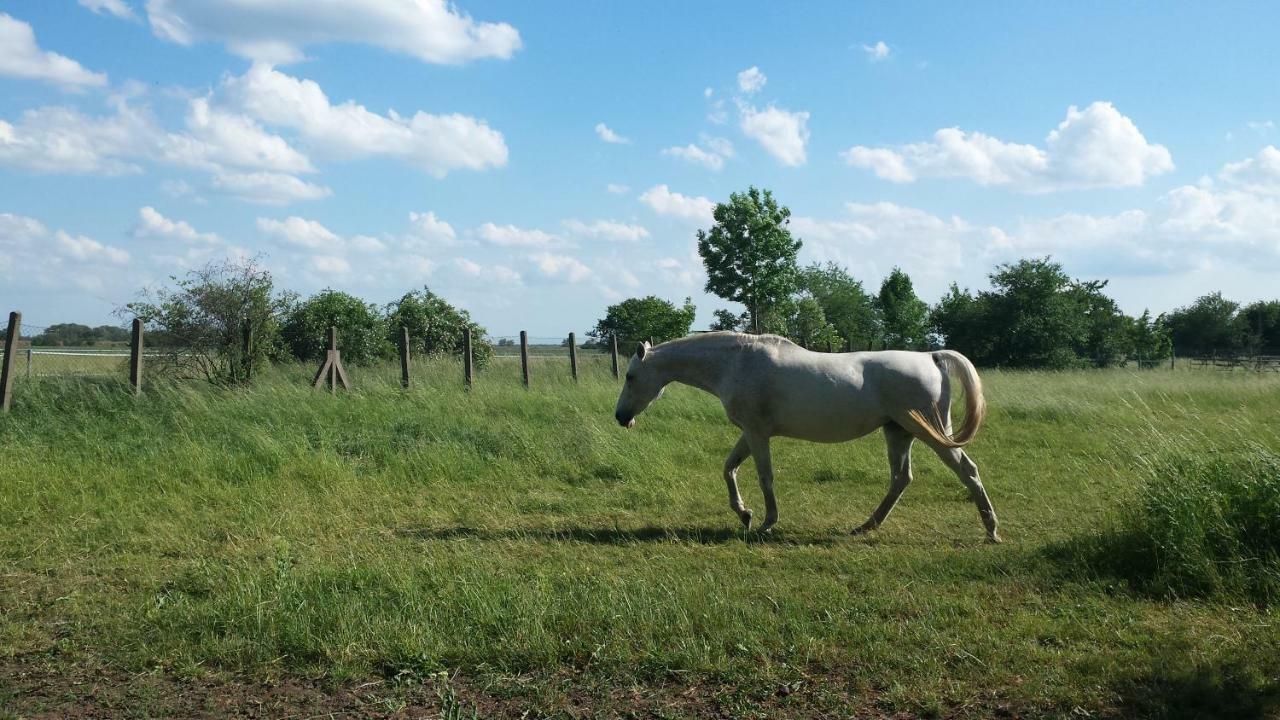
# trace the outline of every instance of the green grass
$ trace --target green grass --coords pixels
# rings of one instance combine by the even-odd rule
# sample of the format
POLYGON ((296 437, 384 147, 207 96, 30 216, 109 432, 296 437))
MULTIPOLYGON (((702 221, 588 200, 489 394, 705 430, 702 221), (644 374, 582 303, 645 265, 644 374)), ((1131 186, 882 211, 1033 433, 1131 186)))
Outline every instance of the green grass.
MULTIPOLYGON (((916 479, 883 529, 865 538, 848 535, 880 501, 888 482, 883 440, 878 435, 840 446, 776 440, 773 452, 782 520, 771 537, 744 536, 725 499, 720 464, 737 437, 714 397, 675 386, 626 432, 611 416, 618 389, 603 357, 589 357, 577 386, 567 378, 567 362, 535 364, 532 390, 520 389, 517 363, 498 359, 466 393, 456 362, 420 366, 413 390, 398 389, 398 368, 348 368, 357 389, 337 396, 309 391, 311 367, 278 368, 251 389, 154 387, 138 400, 126 395, 120 380, 39 380, 17 386, 12 413, 0 421, 0 653, 12 658, 89 656, 117 668, 189 676, 224 673, 250 678, 305 677, 331 683, 459 671, 552 713, 571 683, 596 688, 599 707, 614 713, 607 688, 728 685, 759 694, 801 680, 810 693, 841 692, 881 711, 985 716, 1004 703, 1028 714, 1092 713, 1172 717, 1194 712, 1193 696, 1240 715, 1272 711, 1280 681, 1280 613, 1246 584, 1222 582, 1200 593, 1153 594, 1112 573, 1089 571, 1088 550, 1148 501, 1161 464, 1191 457, 1279 452, 1280 376, 1222 372, 984 373, 991 415, 971 451, 1002 521, 1005 544, 991 547, 964 488, 926 448, 915 447, 916 479)), ((748 506, 761 507, 749 462, 739 477, 748 506)), ((1213 487, 1231 488, 1232 471, 1221 471, 1213 487)))

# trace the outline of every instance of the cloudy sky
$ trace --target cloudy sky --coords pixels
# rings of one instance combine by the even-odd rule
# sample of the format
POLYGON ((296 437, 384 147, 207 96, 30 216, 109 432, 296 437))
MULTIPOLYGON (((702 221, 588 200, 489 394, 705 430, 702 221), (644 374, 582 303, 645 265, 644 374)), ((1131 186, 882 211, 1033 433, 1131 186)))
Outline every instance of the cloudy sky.
POLYGON ((405 0, 6 0, 0 3, 0 310, 22 309, 29 323, 105 322, 141 289, 217 257, 260 254, 284 286, 306 293, 332 286, 382 304, 425 284, 468 309, 494 334, 554 335, 588 329, 611 302, 633 295, 694 296, 703 325, 724 302, 705 294, 693 236, 716 202, 752 183, 770 188, 792 211, 804 261, 841 262, 873 289, 895 264, 910 272, 923 298, 934 302, 951 281, 981 289, 994 263, 1050 253, 1079 278, 1106 278, 1126 311, 1167 310, 1214 289, 1241 300, 1280 296, 1280 55, 1274 47, 1280 7, 1272 4, 1114 4, 762 3, 723 2, 583 3, 405 0))

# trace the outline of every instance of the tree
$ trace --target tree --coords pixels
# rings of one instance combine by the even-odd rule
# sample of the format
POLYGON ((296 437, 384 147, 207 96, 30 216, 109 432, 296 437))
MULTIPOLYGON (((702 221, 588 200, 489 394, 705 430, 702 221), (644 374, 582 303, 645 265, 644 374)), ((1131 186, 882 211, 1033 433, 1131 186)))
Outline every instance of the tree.
POLYGON ((34 346, 90 346, 101 342, 110 343, 120 343, 129 341, 130 332, 123 328, 105 325, 92 328, 86 325, 74 323, 61 323, 50 326, 30 340, 34 346))
POLYGON ((600 319, 588 335, 601 344, 608 343, 612 337, 617 337, 619 349, 629 353, 638 343, 651 339, 657 343, 687 335, 695 318, 696 310, 690 298, 686 298, 682 307, 678 308, 671 302, 652 296, 641 298, 631 298, 608 307, 604 318, 600 319))
POLYGON ((738 315, 727 309, 718 309, 712 312, 715 319, 710 326, 710 331, 738 331, 744 328, 749 322, 749 316, 746 314, 738 315))
POLYGON ((1002 264, 990 276, 993 290, 983 295, 989 315, 988 330, 992 333, 990 354, 985 360, 991 364, 1015 367, 1057 368, 1075 367, 1079 364, 1077 350, 1087 344, 1087 324, 1083 315, 1079 295, 1072 293, 1073 283, 1060 264, 1047 257, 1002 264))
POLYGON ((1233 353, 1241 349, 1245 341, 1241 327, 1234 322, 1239 304, 1224 298, 1219 291, 1200 297, 1188 306, 1174 310, 1165 317, 1170 329, 1175 349, 1179 354, 1206 355, 1215 352, 1233 353))
POLYGON ((388 305, 386 311, 387 341, 398 344, 402 326, 408 328, 411 343, 414 350, 428 356, 461 355, 464 349, 464 330, 470 326, 472 333, 472 356, 477 367, 485 367, 493 354, 493 348, 485 338, 486 330, 474 322, 466 311, 457 309, 425 287, 422 291, 407 292, 401 299, 388 305))
POLYGON ((1143 315, 1133 319, 1130 340, 1133 351, 1139 362, 1151 362, 1168 358, 1172 352, 1172 341, 1170 332, 1163 315, 1152 320, 1149 310, 1144 310, 1143 315))
POLYGON ((948 292, 931 311, 930 324, 933 332, 942 337, 944 346, 962 353, 976 364, 988 364, 992 353, 993 330, 988 298, 981 295, 975 297, 966 288, 963 292, 954 282, 948 292))
POLYGON ((294 302, 291 293, 275 294, 272 275, 253 259, 215 261, 187 274, 185 279, 172 278, 177 287, 142 292, 140 300, 128 304, 123 312, 141 319, 156 341, 151 346, 163 349, 159 357, 145 365, 153 371, 181 376, 196 375, 218 383, 245 383, 272 358, 282 356, 279 319, 294 302), (246 329, 252 341, 245 352, 246 329))
POLYGON ((886 349, 922 349, 926 348, 929 325, 928 317, 929 308, 915 293, 909 276, 896 266, 882 284, 876 302, 882 325, 882 337, 886 349))
POLYGON ((1244 345, 1251 353, 1266 352, 1272 355, 1280 350, 1280 300, 1254 302, 1244 308, 1236 315, 1235 322, 1244 345))
POLYGON ((805 348, 816 350, 836 349, 840 344, 840 336, 836 329, 827 319, 821 304, 814 297, 806 296, 794 301, 794 310, 788 321, 787 336, 805 348))
POLYGON ((799 274, 798 285, 818 302, 827 320, 844 340, 857 347, 870 347, 873 340, 880 336, 880 319, 875 300, 863 288, 862 283, 850 276, 847 270, 833 263, 823 266, 815 263, 803 269, 799 274))
POLYGON ((752 186, 744 193, 732 193, 728 203, 718 203, 713 212, 714 223, 710 230, 699 230, 697 234, 698 251, 708 274, 706 290, 728 300, 745 304, 751 319, 751 328, 758 333, 764 330, 763 316, 774 310, 795 292, 798 269, 796 259, 801 242, 792 238, 788 228, 790 212, 785 206, 779 206, 769 190, 762 191, 752 186))
POLYGON ((317 361, 324 358, 327 347, 327 329, 334 326, 338 333, 338 340, 344 362, 366 364, 388 355, 394 346, 388 344, 384 318, 377 307, 349 294, 331 289, 325 289, 290 309, 282 326, 282 337, 294 357, 307 361, 317 361))
POLYGON ((1113 299, 1102 293, 1108 281, 1075 281, 1070 288, 1083 316, 1084 332, 1075 350, 1078 357, 1099 367, 1109 367, 1123 363, 1133 351, 1133 320, 1124 314, 1113 299))

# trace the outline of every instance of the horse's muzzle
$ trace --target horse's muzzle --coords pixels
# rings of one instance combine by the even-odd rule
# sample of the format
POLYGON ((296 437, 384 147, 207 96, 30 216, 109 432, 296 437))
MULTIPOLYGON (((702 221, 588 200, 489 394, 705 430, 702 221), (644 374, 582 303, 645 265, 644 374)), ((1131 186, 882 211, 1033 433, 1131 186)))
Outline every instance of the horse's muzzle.
POLYGON ((616 413, 615 417, 621 427, 629 429, 633 428, 635 424, 635 420, 634 417, 625 417, 620 413, 616 413))

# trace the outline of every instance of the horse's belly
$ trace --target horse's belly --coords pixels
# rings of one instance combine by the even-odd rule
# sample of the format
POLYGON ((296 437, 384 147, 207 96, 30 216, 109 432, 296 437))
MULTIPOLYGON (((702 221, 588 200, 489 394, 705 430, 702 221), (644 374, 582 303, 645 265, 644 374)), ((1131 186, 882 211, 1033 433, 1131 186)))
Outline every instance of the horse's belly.
POLYGON ((774 434, 818 442, 831 443, 849 441, 868 434, 883 426, 889 420, 878 413, 870 412, 849 412, 850 407, 825 410, 815 410, 799 413, 789 413, 787 417, 775 418, 774 434))

